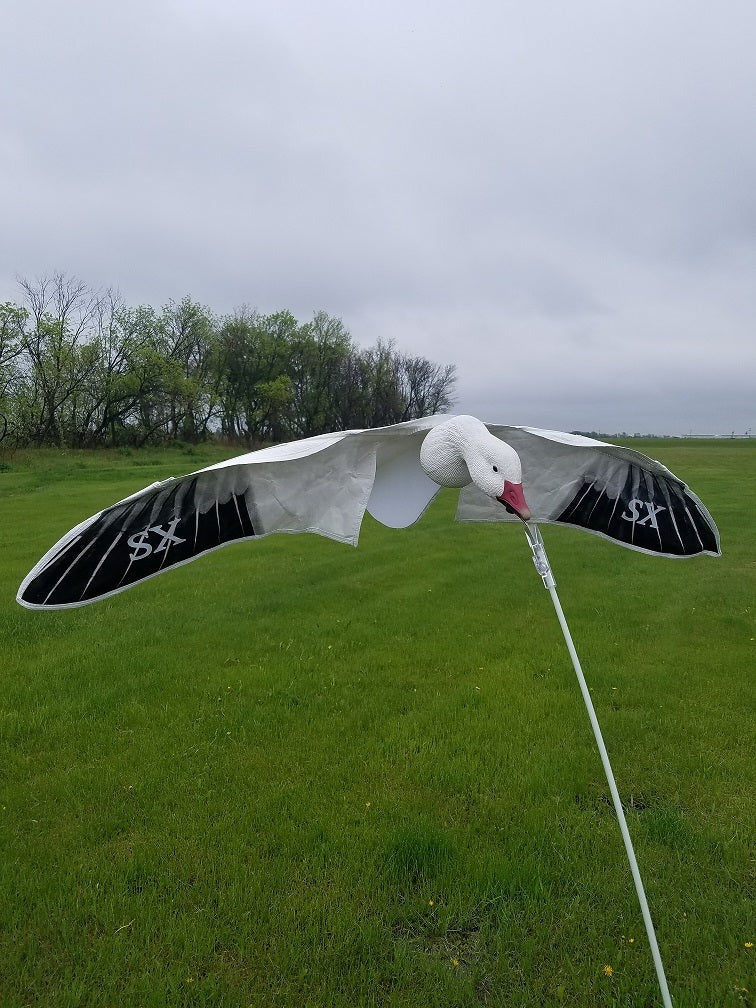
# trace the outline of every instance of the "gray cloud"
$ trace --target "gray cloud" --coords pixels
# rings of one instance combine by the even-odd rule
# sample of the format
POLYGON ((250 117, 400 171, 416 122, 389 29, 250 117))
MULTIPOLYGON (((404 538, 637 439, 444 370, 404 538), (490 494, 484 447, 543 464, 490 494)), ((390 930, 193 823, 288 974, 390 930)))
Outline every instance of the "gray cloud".
POLYGON ((188 292, 221 312, 244 302, 268 311, 287 306, 302 318, 320 307, 343 318, 357 340, 395 339, 407 350, 460 365, 460 407, 493 419, 567 428, 730 432, 753 424, 756 302, 756 142, 751 128, 756 90, 756 12, 750 2, 605 4, 390 2, 369 8, 345 2, 250 5, 240 0, 109 4, 31 0, 6 12, 0 52, 6 83, 0 94, 1 220, 0 299, 19 297, 13 278, 61 269, 97 285, 118 285, 127 301, 159 304, 188 292))

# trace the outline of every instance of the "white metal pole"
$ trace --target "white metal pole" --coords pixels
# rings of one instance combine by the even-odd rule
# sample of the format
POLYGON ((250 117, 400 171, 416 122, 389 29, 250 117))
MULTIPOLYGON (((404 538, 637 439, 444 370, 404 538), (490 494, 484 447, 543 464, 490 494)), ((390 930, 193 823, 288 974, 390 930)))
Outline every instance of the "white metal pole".
POLYGON ((643 917, 663 1001, 664 1008, 673 1008, 654 928, 626 820, 609 759, 590 694, 563 610, 556 591, 556 586, 538 524, 525 524, 526 535, 533 554, 533 562, 551 596, 575 671, 605 772, 628 858, 643 917))

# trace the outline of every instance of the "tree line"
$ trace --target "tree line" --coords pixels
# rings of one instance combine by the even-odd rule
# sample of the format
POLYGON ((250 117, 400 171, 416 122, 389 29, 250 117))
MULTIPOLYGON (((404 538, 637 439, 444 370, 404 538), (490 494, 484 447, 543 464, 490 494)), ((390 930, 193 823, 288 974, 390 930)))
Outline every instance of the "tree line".
POLYGON ((23 296, 21 303, 0 303, 0 443, 18 445, 87 447, 155 444, 219 439, 247 446, 306 437, 329 430, 384 426, 447 410, 454 404, 455 367, 401 353, 393 343, 379 342, 367 349, 357 346, 341 320, 320 311, 310 321, 300 322, 286 309, 267 315, 245 308, 220 316, 188 297, 157 310, 148 306, 129 307, 115 291, 93 291, 84 283, 60 273, 34 281, 18 280, 23 296))

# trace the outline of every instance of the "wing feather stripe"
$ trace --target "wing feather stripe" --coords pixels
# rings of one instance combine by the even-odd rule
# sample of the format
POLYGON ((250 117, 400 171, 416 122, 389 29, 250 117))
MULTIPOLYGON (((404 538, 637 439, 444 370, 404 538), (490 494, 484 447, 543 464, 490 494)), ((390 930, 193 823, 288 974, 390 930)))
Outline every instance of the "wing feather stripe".
POLYGON ((113 541, 108 550, 103 555, 86 584, 84 589, 81 594, 80 601, 83 600, 90 585, 97 574, 103 565, 105 561, 121 537, 121 533, 119 533, 113 541))
POLYGON ((68 566, 49 592, 45 598, 43 604, 47 604, 50 598, 69 573, 76 565, 96 541, 96 537, 93 537, 84 547, 81 551, 68 566))
POLYGON ((620 501, 620 496, 619 492, 615 498, 613 507, 608 521, 606 527, 606 533, 610 535, 610 529, 613 521, 617 506, 620 501))
MULTIPOLYGON (((657 490, 661 493, 661 482, 651 473, 647 475, 650 479, 651 487, 651 495, 650 499, 652 503, 657 500, 657 490)), ((661 532, 657 521, 656 528, 659 544, 659 549, 661 553, 664 549, 661 532)))
POLYGON ((235 506, 237 517, 239 521, 240 527, 244 534, 244 525, 238 503, 238 498, 236 494, 232 494, 232 498, 235 506))
POLYGON ((597 506, 602 499, 602 497, 606 496, 606 491, 603 487, 601 491, 597 496, 592 508, 588 516, 588 521, 589 523, 597 506))
POLYGON ((66 543, 46 561, 40 569, 39 573, 42 573, 59 560, 75 545, 82 540, 82 534, 79 534, 66 543))
POLYGON ((701 550, 704 550, 705 548, 700 536, 698 528, 695 521, 688 507, 686 502, 684 508, 686 514, 689 520, 698 541, 701 547, 701 550))
POLYGON ((581 495, 572 504, 565 513, 564 520, 569 521, 569 514, 577 512, 583 500, 595 484, 595 480, 590 485, 586 484, 581 495))

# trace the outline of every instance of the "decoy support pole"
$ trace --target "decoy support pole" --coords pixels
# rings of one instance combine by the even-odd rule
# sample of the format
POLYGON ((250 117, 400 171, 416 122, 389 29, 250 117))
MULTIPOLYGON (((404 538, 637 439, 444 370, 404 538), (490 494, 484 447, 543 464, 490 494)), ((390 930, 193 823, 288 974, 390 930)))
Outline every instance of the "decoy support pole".
POLYGON ((611 766, 590 694, 563 610, 556 591, 556 585, 538 525, 534 523, 525 523, 525 531, 533 556, 533 562, 551 596, 575 671, 601 758, 628 858, 647 934, 661 992, 664 1008, 672 1008, 672 1003, 649 909, 626 820, 611 766))

